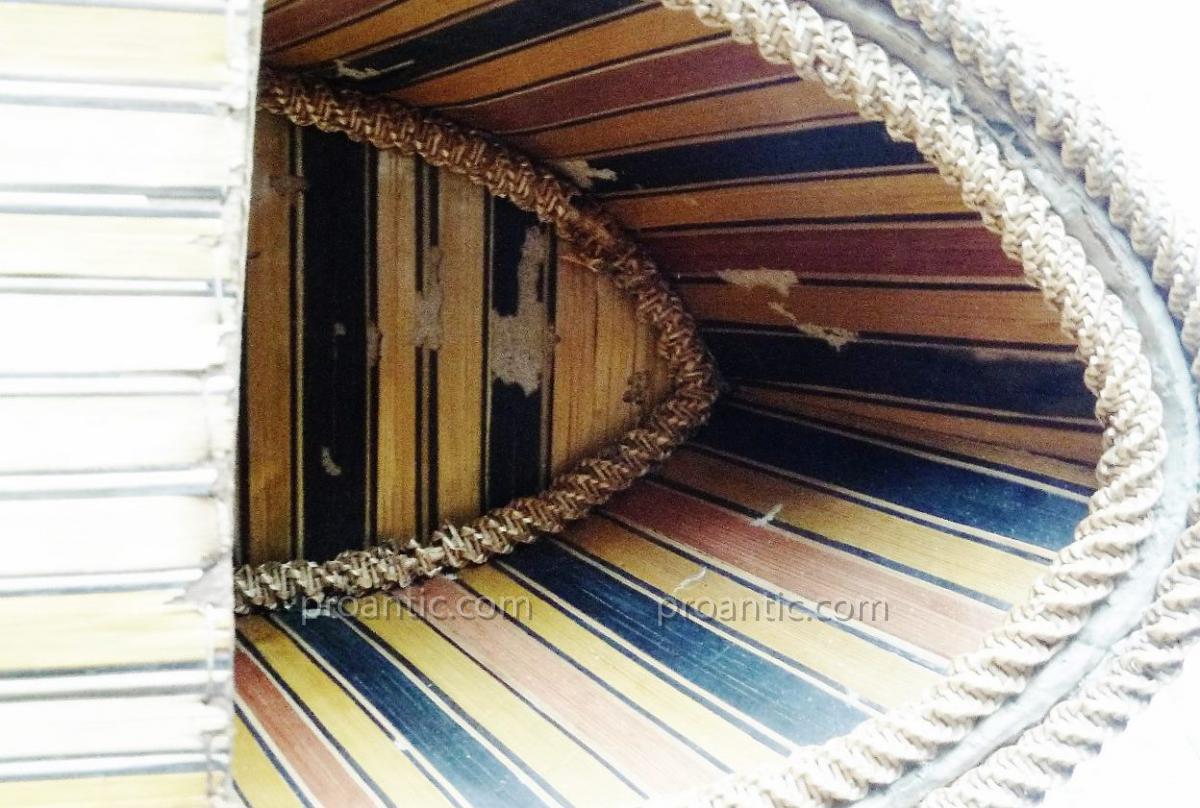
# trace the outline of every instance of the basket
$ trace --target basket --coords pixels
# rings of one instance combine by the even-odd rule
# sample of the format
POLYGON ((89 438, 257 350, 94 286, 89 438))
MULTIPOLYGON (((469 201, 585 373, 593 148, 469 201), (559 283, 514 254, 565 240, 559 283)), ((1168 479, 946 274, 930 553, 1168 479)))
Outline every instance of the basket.
POLYGON ((995 16, 950 3, 852 0, 272 1, 261 11, 238 3, 70 6, 14 3, 12 57, 2 54, 18 148, 0 188, 0 331, 29 349, 0 360, 0 520, 24 538, 0 584, 5 643, 0 725, 20 727, 0 749, 0 804, 465 806, 666 804, 1007 806, 1037 803, 1176 673, 1198 625, 1196 489, 1200 438, 1190 359, 1200 339, 1195 235, 1156 198, 1097 115, 995 16))

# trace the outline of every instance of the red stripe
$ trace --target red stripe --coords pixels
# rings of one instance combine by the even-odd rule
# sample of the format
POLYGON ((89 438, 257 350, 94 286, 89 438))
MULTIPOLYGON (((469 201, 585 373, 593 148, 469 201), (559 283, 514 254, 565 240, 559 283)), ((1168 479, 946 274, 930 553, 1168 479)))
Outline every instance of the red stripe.
POLYGON ((1021 267, 1003 254, 998 238, 980 226, 964 227, 916 227, 799 229, 759 229, 713 233, 649 233, 642 235, 642 243, 665 270, 686 275, 705 275, 728 269, 771 268, 811 274, 887 275, 929 277, 956 276, 1021 278, 1021 267))
POLYGON ((321 805, 343 808, 370 808, 379 805, 347 771, 340 759, 331 752, 324 739, 314 733, 259 665, 241 650, 235 654, 235 679, 237 694, 256 721, 273 741, 277 748, 321 805))
MULTIPOLYGON (((368 15, 395 5, 404 0, 300 0, 278 8, 267 10, 264 18, 263 37, 263 51, 268 52, 281 49, 300 40, 312 38, 317 32, 331 31, 368 15)), ((396 32, 382 32, 390 35, 396 32)))
POLYGON ((873 628, 946 657, 977 648, 982 634, 997 624, 1000 614, 996 609, 953 592, 926 585, 839 550, 799 538, 775 527, 755 525, 745 516, 649 481, 614 498, 605 509, 639 528, 660 535, 813 602, 854 602, 879 600, 888 603, 887 613, 873 628))
POLYGON ((536 705, 651 796, 676 793, 714 779, 720 772, 663 728, 602 687, 496 611, 487 612, 488 603, 449 581, 440 577, 398 593, 418 613, 494 675, 536 705))
POLYGON ((453 115, 471 125, 499 134, 568 123, 584 117, 644 104, 660 102, 773 77, 791 75, 790 69, 764 62, 754 50, 725 39, 704 46, 668 53, 605 70, 593 72, 493 100, 453 109, 453 115))

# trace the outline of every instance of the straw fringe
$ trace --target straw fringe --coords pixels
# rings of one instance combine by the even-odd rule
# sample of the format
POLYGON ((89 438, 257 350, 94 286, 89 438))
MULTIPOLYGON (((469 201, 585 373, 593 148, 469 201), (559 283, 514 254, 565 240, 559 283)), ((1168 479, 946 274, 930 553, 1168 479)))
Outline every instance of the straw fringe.
POLYGON ((259 108, 290 119, 295 124, 343 134, 356 141, 418 157, 432 165, 459 174, 552 225, 576 261, 609 278, 635 304, 637 317, 656 331, 658 353, 666 360, 673 385, 668 397, 614 443, 555 479, 545 491, 492 510, 465 526, 444 525, 424 541, 400 549, 382 545, 368 550, 344 552, 325 564, 299 560, 240 567, 234 577, 235 611, 243 614, 255 608, 275 609, 301 598, 318 600, 337 595, 357 596, 384 589, 407 586, 419 579, 488 560, 544 533, 557 533, 649 472, 706 421, 717 394, 714 366, 697 333, 695 324, 651 262, 627 237, 615 220, 566 181, 484 135, 408 107, 392 99, 370 97, 264 69, 260 83, 259 108))

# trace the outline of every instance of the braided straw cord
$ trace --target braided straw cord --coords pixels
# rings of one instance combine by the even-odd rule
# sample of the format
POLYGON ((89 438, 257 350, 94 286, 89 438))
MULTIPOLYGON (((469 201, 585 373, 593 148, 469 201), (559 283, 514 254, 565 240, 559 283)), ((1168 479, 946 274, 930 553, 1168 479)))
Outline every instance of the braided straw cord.
POLYGON ((1166 446, 1161 426, 1161 404, 1152 390, 1148 362, 1141 352, 1141 340, 1121 306, 1045 198, 1027 186, 1023 174, 1004 165, 998 147, 954 115, 949 91, 925 85, 911 69, 891 61, 878 45, 858 42, 846 24, 825 20, 806 4, 775 0, 663 0, 668 7, 692 9, 706 24, 731 29, 735 40, 756 44, 768 62, 793 64, 802 79, 820 81, 833 96, 853 100, 865 117, 884 120, 892 136, 913 142, 947 179, 961 188, 965 201, 1001 239, 1006 253, 1021 262, 1029 279, 1061 313, 1064 331, 1077 341, 1079 357, 1086 362, 1085 382, 1097 396, 1096 414, 1105 426, 1103 452, 1088 516, 1078 525, 1075 542, 1059 554, 1049 571, 1035 583, 1029 601, 1011 611, 1003 625, 989 634, 980 650, 955 658, 948 676, 913 704, 865 722, 849 734, 821 746, 802 749, 782 765, 728 779, 697 797, 705 805, 788 805, 827 806, 862 798, 873 788, 893 782, 910 767, 933 758, 939 750, 962 739, 981 718, 999 709, 1086 622, 1090 609, 1109 595, 1116 581, 1130 569, 1140 543, 1149 535, 1151 512, 1163 490, 1160 469, 1166 446))
POLYGON ((344 552, 325 564, 299 560, 240 566, 234 575, 235 611, 242 614, 256 608, 275 609, 300 597, 317 600, 336 595, 356 596, 377 590, 408 586, 415 580, 488 560, 544 533, 557 533, 649 472, 706 421, 717 394, 715 371, 691 318, 651 262, 627 237, 616 221, 567 182, 484 135, 408 107, 394 100, 335 89, 321 83, 264 70, 260 79, 259 108, 287 118, 295 124, 343 134, 381 149, 393 149, 464 177, 553 225, 573 260, 610 277, 618 289, 635 302, 637 318, 656 330, 658 352, 667 362, 673 385, 668 397, 614 443, 560 475, 541 494, 512 501, 463 526, 445 525, 434 531, 426 543, 399 548, 384 546, 344 552))
MULTIPOLYGON (((1007 93, 1017 113, 1034 122, 1039 136, 1060 146, 1063 165, 1082 173, 1087 191, 1107 201, 1110 221, 1129 235, 1132 248, 1151 263, 1153 281, 1166 292, 1169 311, 1182 322, 1181 342, 1195 356, 1200 346, 1200 236, 1172 215, 1158 188, 1148 181, 1092 106, 1081 100, 1059 68, 1022 42, 1000 16, 969 10, 953 0, 891 0, 898 16, 918 22, 931 40, 948 43, 959 61, 977 73, 990 88, 1007 93)), ((1188 527, 1177 544, 1174 561, 1159 579, 1158 598, 1142 617, 1141 625, 1118 645, 1106 662, 1034 726, 949 786, 929 794, 925 806, 1020 806, 1036 804, 1048 790, 1068 779, 1078 764, 1094 756, 1107 738, 1121 730, 1161 687, 1177 676, 1186 655, 1200 636, 1200 499, 1192 506, 1188 527)), ((1192 364, 1193 377, 1200 378, 1199 358, 1192 364)))

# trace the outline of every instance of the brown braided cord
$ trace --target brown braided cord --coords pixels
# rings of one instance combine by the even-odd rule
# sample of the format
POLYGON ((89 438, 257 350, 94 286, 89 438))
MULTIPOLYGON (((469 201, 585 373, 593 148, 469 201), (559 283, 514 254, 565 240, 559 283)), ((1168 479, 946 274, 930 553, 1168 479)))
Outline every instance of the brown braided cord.
POLYGON ((480 133, 406 106, 394 99, 369 96, 265 69, 260 76, 259 108, 302 126, 314 126, 381 149, 393 149, 462 176, 554 227, 572 259, 611 278, 618 289, 634 301, 637 318, 656 330, 658 354, 667 362, 673 386, 667 398, 617 441, 560 476, 537 496, 517 499, 463 526, 445 525, 433 532, 426 543, 346 551, 324 564, 300 560, 240 566, 234 573, 235 612, 246 613, 255 608, 274 609, 300 598, 319 600, 335 595, 356 596, 410 584, 415 580, 486 561, 544 533, 557 533, 630 485, 664 460, 707 420, 717 393, 715 369, 689 314, 646 255, 632 242, 614 218, 569 183, 520 154, 480 133))

